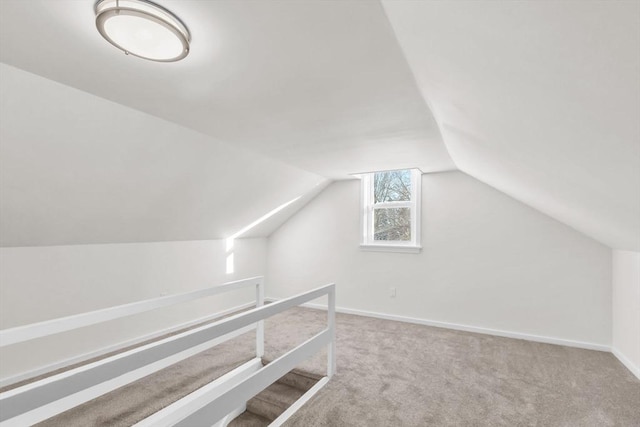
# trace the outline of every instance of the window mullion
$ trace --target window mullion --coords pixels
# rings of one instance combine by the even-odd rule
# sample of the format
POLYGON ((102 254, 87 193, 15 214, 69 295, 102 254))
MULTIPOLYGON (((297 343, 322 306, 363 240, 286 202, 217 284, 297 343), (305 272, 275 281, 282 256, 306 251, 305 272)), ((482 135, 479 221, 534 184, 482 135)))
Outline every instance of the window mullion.
POLYGON ((411 208, 413 203, 411 202, 413 201, 396 201, 394 202, 387 202, 377 203, 373 205, 376 208, 411 208))

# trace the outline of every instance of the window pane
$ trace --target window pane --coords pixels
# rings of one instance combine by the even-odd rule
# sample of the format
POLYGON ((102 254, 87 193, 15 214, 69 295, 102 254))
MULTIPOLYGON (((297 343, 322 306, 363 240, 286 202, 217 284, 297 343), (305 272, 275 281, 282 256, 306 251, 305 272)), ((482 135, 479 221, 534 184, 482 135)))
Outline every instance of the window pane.
POLYGON ((411 241, 411 235, 410 208, 379 208, 374 210, 374 240, 387 241, 411 241))
POLYGON ((374 203, 401 201, 411 201, 411 170, 399 170, 397 171, 376 172, 374 176, 374 203))

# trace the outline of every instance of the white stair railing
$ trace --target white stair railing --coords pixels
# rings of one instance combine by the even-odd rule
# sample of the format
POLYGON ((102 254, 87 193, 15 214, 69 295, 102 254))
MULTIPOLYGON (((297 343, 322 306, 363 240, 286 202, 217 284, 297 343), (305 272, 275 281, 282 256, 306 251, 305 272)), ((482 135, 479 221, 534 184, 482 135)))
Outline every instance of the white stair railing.
POLYGON ((241 326, 244 321, 264 319, 323 296, 328 295, 328 315, 327 328, 297 347, 276 359, 239 382, 229 387, 222 386, 203 394, 197 391, 138 423, 135 427, 156 427, 181 426, 188 427, 214 424, 225 417, 229 410, 243 404, 324 347, 328 346, 327 375, 293 404, 291 410, 286 411, 270 425, 279 426, 328 382, 329 378, 335 374, 335 284, 330 284, 283 300, 269 304, 261 308, 257 308, 229 319, 228 322, 241 326))
MULTIPOLYGON (((34 424, 194 355, 247 331, 256 328, 256 357, 261 358, 264 353, 264 319, 322 296, 328 295, 328 321, 327 328, 309 340, 250 375, 247 366, 256 367, 258 358, 246 363, 224 377, 234 378, 234 371, 242 374, 229 381, 215 381, 156 413, 139 423, 140 426, 181 425, 212 425, 226 417, 229 409, 240 406, 323 347, 328 346, 327 376, 299 400, 297 407, 322 387, 335 372, 335 285, 331 284, 264 306, 264 281, 262 277, 255 277, 195 291, 143 301, 0 331, 0 343, 1 347, 159 308, 249 286, 256 286, 256 308, 207 325, 202 326, 17 388, 0 394, 0 426, 17 426, 34 424)), ((279 426, 293 411, 288 411, 272 423, 279 426)))

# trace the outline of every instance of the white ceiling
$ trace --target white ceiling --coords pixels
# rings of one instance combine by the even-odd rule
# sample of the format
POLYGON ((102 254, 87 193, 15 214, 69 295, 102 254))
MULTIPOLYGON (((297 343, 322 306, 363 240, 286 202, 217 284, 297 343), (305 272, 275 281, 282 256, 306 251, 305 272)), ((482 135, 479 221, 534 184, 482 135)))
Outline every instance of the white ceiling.
MULTIPOLYGON (((552 2, 436 1, 307 1, 161 0, 187 23, 194 37, 190 55, 183 61, 164 65, 126 56, 100 38, 93 23, 93 0, 0 0, 0 61, 81 90, 86 94, 5 66, 23 85, 3 84, 3 123, 9 116, 13 125, 2 124, 2 244, 49 244, 223 238, 274 208, 302 194, 313 194, 326 183, 319 175, 340 180, 355 172, 419 166, 426 173, 455 167, 614 248, 640 250, 640 1, 557 1, 552 2), (238 202, 230 188, 216 188, 231 167, 248 172, 247 178, 234 183, 244 201, 238 202), (5 87, 22 110, 21 116, 5 103, 5 87)), ((293 212, 304 198, 282 212, 293 212)), ((281 218, 268 221, 276 227, 281 218)))
POLYGON ((384 6, 423 95, 433 110, 452 158, 461 170, 614 248, 640 251, 640 1, 530 1, 508 2, 480 1, 430 2, 385 1, 384 6))
POLYGON ((229 237, 285 203, 298 199, 277 216, 244 233, 242 237, 267 235, 327 184, 326 179, 246 150, 239 149, 200 133, 0 63, 0 246, 26 246, 218 239, 229 237))
POLYGON ((213 137, 264 153, 298 167, 330 178, 341 179, 358 172, 419 166, 424 172, 450 169, 454 167, 443 143, 437 126, 417 87, 380 4, 376 2, 306 0, 302 2, 280 1, 238 1, 162 0, 161 4, 176 13, 188 26, 192 35, 191 51, 186 59, 177 63, 159 64, 124 55, 101 38, 95 28, 92 0, 2 0, 0 19, 0 61, 207 134, 213 137))

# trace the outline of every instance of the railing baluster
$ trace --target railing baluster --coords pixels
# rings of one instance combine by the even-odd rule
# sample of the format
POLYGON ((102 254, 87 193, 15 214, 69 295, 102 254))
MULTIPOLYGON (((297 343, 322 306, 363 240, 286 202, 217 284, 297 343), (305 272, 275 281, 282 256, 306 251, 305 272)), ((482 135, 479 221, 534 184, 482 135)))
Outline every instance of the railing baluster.
POLYGON ((335 313, 335 286, 332 286, 328 293, 328 328, 330 331, 330 343, 328 347, 327 375, 330 379, 335 373, 336 369, 336 336, 335 313))
MULTIPOLYGON (((262 358, 264 355, 264 320, 257 321, 256 336, 256 357, 262 358)), ((264 305, 264 279, 265 278, 261 277, 256 286, 256 307, 260 307, 264 305)))

